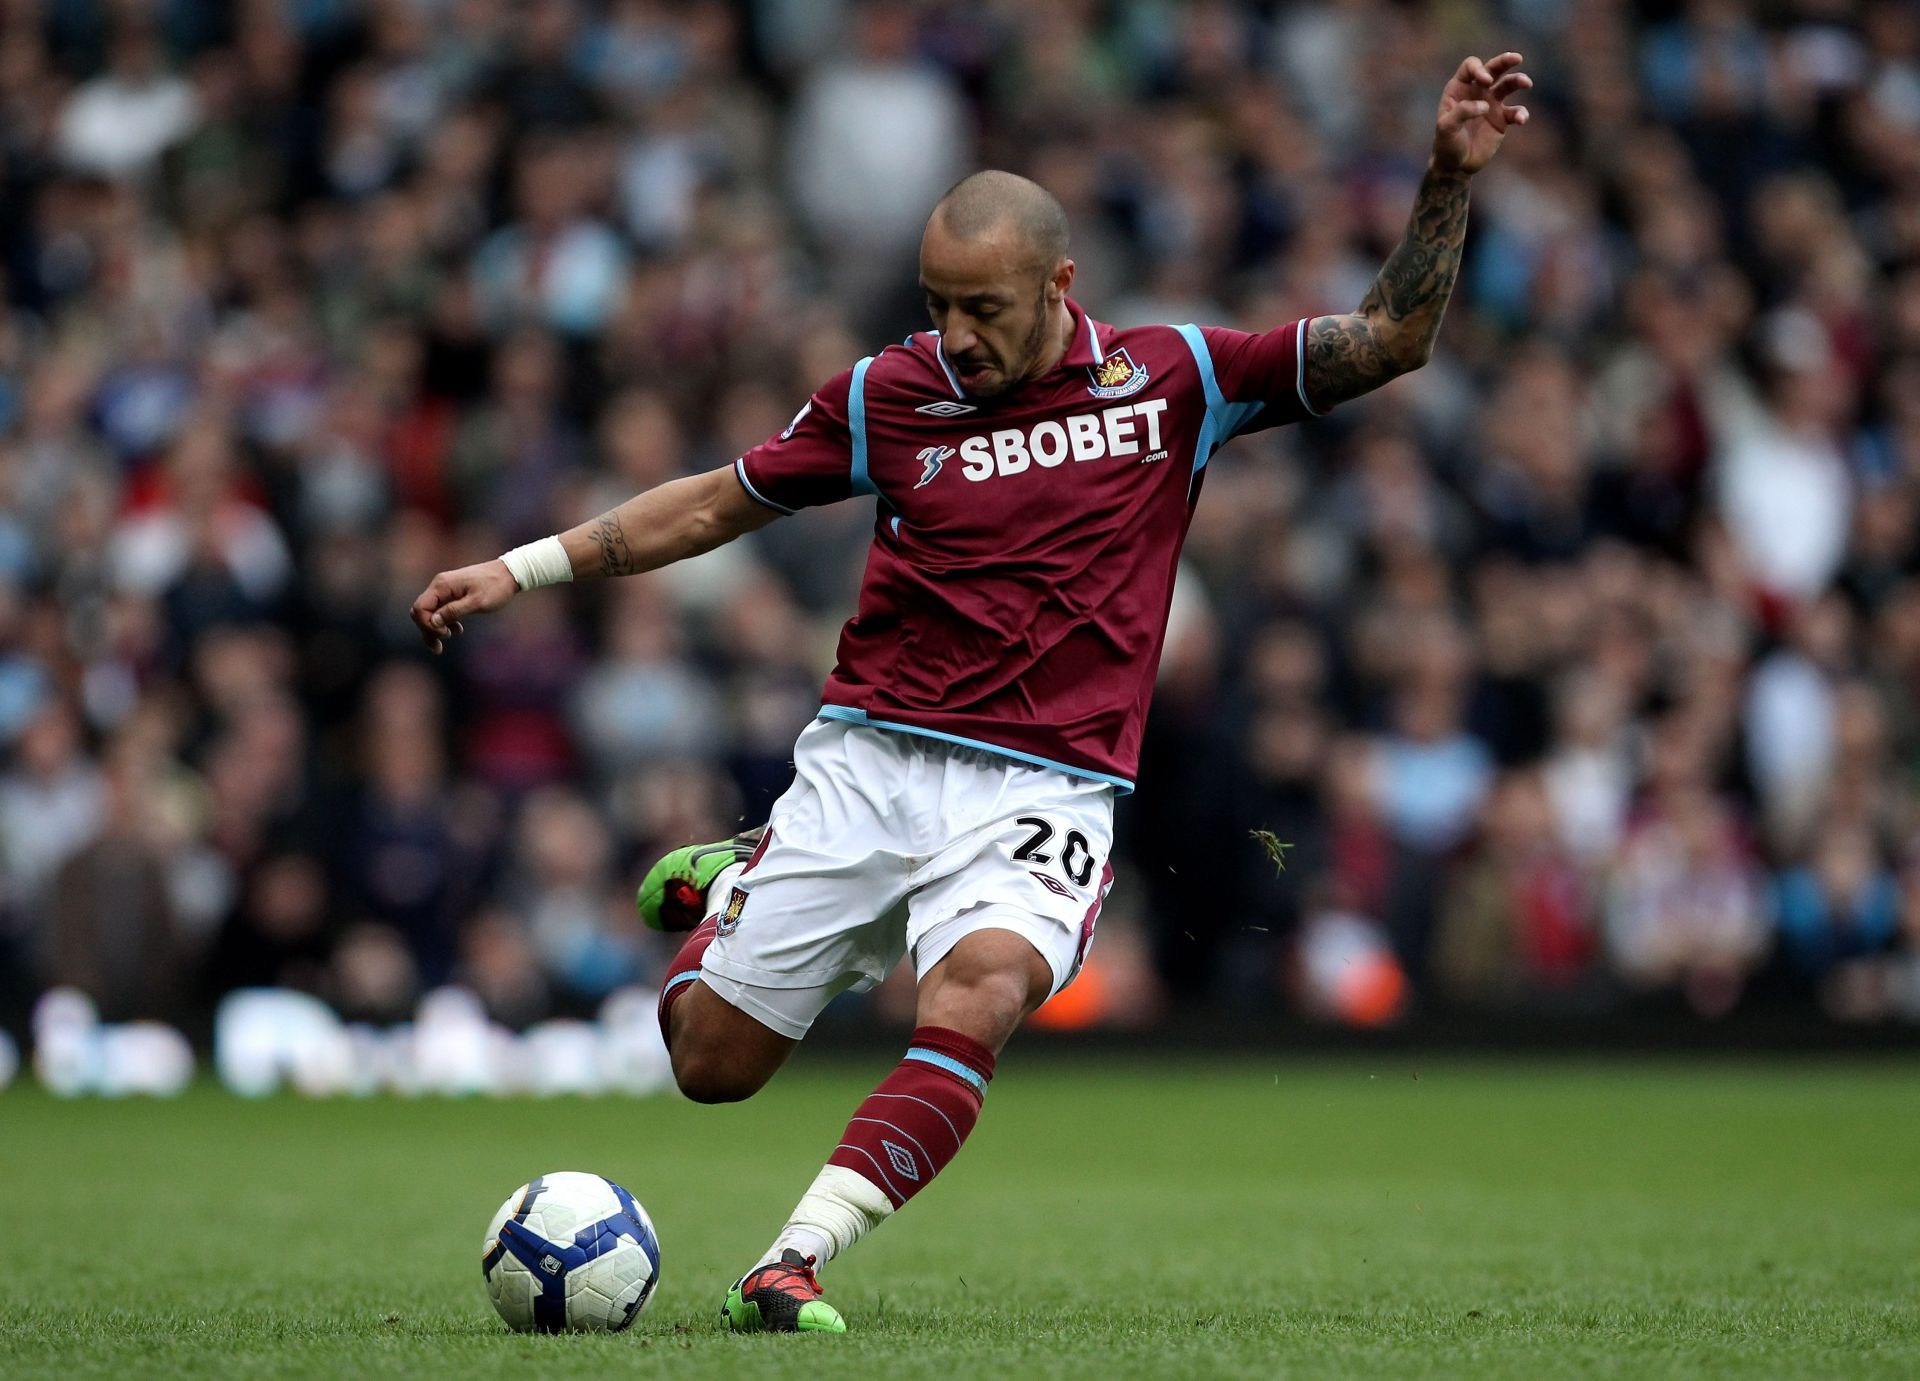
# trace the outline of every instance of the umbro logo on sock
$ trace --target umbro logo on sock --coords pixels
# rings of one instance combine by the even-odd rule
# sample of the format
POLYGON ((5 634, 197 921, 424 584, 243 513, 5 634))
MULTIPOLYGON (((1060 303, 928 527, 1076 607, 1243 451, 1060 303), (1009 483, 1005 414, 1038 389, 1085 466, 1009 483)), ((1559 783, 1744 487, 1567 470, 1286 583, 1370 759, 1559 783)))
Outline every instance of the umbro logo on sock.
POLYGON ((908 1179, 917 1183, 920 1177, 914 1157, 905 1148, 889 1140, 882 1139, 881 1144, 895 1170, 908 1179))

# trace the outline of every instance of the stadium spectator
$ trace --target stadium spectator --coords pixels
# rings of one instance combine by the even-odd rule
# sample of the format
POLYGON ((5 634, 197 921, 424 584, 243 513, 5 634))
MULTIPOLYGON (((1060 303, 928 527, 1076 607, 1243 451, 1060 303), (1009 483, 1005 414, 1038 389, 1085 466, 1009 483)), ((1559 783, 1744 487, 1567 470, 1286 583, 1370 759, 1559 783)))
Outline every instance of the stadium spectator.
POLYGON ((192 84, 166 70, 158 35, 138 21, 122 26, 111 42, 106 70, 76 88, 58 120, 61 152, 71 167, 111 178, 147 174, 161 154, 187 136, 200 114, 192 84))
POLYGON ((1590 979, 1597 942, 1593 901, 1586 878, 1558 836, 1545 786, 1536 772, 1514 772, 1502 778, 1487 799, 1477 849, 1451 872, 1441 904, 1433 977, 1442 994, 1464 1005, 1567 1005, 1571 988, 1590 979))
POLYGON ((1807 865, 1786 871, 1774 884, 1773 906, 1786 958, 1797 979, 1815 984, 1843 961, 1885 950, 1895 937, 1898 920, 1896 883, 1891 872, 1880 864, 1872 837, 1860 828, 1838 825, 1821 832, 1807 865))
POLYGON ((1608 945, 1621 976, 1636 987, 1651 990, 1677 989, 1692 1009, 1705 1016, 1723 1016, 1733 1008, 1766 950, 1767 938, 1759 891, 1760 879, 1749 849, 1725 802, 1701 786, 1683 780, 1671 783, 1629 830, 1609 883, 1606 920, 1608 945))

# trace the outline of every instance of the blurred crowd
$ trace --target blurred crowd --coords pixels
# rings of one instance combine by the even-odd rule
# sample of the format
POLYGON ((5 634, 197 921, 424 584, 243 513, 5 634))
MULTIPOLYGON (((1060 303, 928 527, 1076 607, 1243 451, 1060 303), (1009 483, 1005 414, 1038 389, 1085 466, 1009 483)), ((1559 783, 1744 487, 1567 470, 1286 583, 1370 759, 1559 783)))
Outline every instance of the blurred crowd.
POLYGON ((56 983, 85 991, 106 1017, 201 1021, 220 992, 259 984, 311 991, 351 1018, 393 1020, 431 987, 457 982, 515 1027, 656 979, 671 950, 636 922, 630 886, 657 851, 765 817, 851 605, 873 516, 864 502, 799 516, 675 570, 525 597, 428 658, 406 615, 430 575, 571 525, 648 485, 722 463, 781 427, 813 385, 923 322, 912 259, 926 209, 965 170, 1002 165, 1041 179, 1071 213, 1077 298, 1102 319, 1270 326, 1356 306, 1404 223, 1442 82, 1463 55, 1519 48, 1536 80, 1531 121, 1476 183, 1466 269, 1431 366, 1322 421, 1237 442, 1212 465, 1184 566, 1137 796, 1122 803, 1120 878, 1086 976, 1050 1019, 1141 1024, 1185 1005, 1372 1024, 1439 1009, 1592 1014, 1666 1007, 1713 1017, 1769 1000, 1855 1022, 1920 1017, 1920 10, 1904 0, 1465 0, 1447 5, 1136 0, 0 0, 0 1024, 56 983))

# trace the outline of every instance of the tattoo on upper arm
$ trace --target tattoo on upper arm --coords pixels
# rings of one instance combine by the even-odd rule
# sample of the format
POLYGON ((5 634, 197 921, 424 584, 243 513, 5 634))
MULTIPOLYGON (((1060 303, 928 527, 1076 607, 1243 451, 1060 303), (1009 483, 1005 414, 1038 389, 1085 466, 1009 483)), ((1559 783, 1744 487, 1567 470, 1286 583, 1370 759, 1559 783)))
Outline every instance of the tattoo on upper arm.
POLYGON ((600 570, 602 575, 613 577, 629 574, 633 569, 632 558, 624 531, 616 511, 609 511, 598 518, 591 537, 600 550, 600 570))
POLYGON ((1322 410, 1361 395, 1385 384, 1398 373, 1377 338, 1372 322, 1364 315, 1319 316, 1310 323, 1307 344, 1306 385, 1314 407, 1322 410))
POLYGON ((1359 396, 1420 365, 1429 356, 1460 266, 1467 222, 1468 184, 1464 178, 1429 174, 1421 184, 1405 236, 1388 259, 1355 314, 1315 318, 1309 327, 1306 367, 1307 393, 1320 409, 1359 396))

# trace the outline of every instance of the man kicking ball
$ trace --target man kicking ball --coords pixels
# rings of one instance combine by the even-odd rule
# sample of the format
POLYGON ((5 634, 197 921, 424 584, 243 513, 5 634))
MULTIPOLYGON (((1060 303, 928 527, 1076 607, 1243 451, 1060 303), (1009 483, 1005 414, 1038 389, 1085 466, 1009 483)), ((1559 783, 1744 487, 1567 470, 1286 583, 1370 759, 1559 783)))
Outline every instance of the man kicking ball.
POLYGON ((876 985, 905 954, 918 973, 917 1024, 902 1062, 861 1105, 785 1227, 723 1305, 733 1329, 845 1331, 814 1272, 904 1205, 954 1158, 975 1124, 1001 1048, 1022 1019, 1076 976, 1109 883, 1113 802, 1132 782, 1181 547, 1210 457, 1233 436, 1317 415, 1426 362, 1460 266, 1470 179, 1527 111, 1507 102, 1532 85, 1509 53, 1463 61, 1442 94, 1431 155, 1406 234, 1355 313, 1315 317, 1259 334, 1190 325, 1117 329, 1092 320, 1068 295, 1075 274, 1062 207, 1034 182, 993 170, 965 178, 932 211, 921 246, 920 273, 933 325, 829 380, 782 432, 726 468, 659 486, 570 531, 433 579, 411 613, 434 652, 470 617, 542 584, 647 571, 701 553, 804 507, 871 495, 878 511, 864 582, 818 714, 795 745, 796 778, 761 830, 729 842, 679 849, 652 867, 637 899, 649 925, 688 932, 659 1001, 677 1084, 696 1102, 744 1100, 766 1084, 832 997, 876 985))

